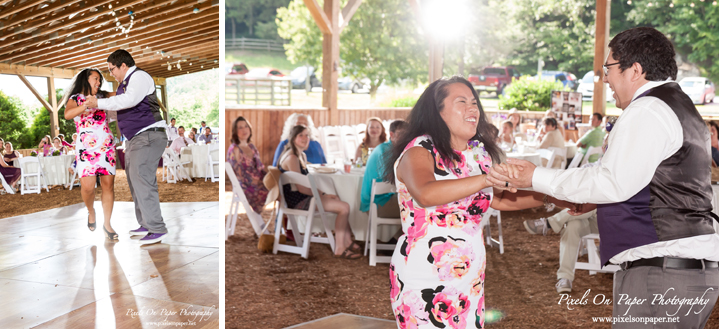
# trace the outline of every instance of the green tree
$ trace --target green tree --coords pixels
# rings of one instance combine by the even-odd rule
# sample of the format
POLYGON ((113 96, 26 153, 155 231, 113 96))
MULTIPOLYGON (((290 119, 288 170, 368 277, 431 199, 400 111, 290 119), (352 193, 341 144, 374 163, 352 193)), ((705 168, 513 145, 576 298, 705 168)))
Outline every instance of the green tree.
POLYGON ((230 35, 234 38, 242 36, 266 39, 280 39, 276 32, 276 26, 274 24, 277 8, 287 6, 290 0, 227 0, 225 3, 225 15, 226 25, 230 30, 230 35))
MULTIPOLYGON (((374 99, 378 87, 384 82, 395 84, 404 79, 415 81, 427 80, 427 65, 426 40, 417 32, 418 25, 407 0, 367 0, 362 3, 340 35, 340 55, 343 75, 357 79, 366 78, 370 79, 370 94, 374 99)), ((277 9, 277 18, 278 32, 281 37, 290 40, 285 46, 287 57, 292 63, 306 63, 319 68, 322 58, 322 35, 312 18, 302 0, 293 0, 287 8, 277 9)))
POLYGON ((3 113, 0 116, 0 138, 3 138, 7 142, 11 142, 15 148, 26 148, 31 139, 26 132, 26 124, 21 115, 23 110, 20 101, 14 97, 8 97, 0 90, 0 113, 3 113))
POLYGON ((674 44, 678 53, 686 56, 686 59, 699 67, 701 74, 715 80, 719 80, 719 62, 715 59, 719 57, 719 5, 715 5, 713 1, 666 0, 657 1, 635 0, 628 15, 628 19, 637 25, 652 26, 664 33, 674 44))
MULTIPOLYGON (((29 130, 29 136, 32 136, 32 145, 29 147, 36 147, 42 137, 46 135, 50 135, 50 112, 43 107, 36 109, 37 114, 35 117, 29 130)), ((63 134, 68 142, 71 141, 71 136, 77 131, 73 120, 65 120, 64 115, 65 108, 64 105, 58 110, 58 123, 60 134, 63 134)), ((55 96, 59 104, 63 94, 63 89, 57 89, 55 96)), ((44 99, 48 100, 47 95, 44 99)))

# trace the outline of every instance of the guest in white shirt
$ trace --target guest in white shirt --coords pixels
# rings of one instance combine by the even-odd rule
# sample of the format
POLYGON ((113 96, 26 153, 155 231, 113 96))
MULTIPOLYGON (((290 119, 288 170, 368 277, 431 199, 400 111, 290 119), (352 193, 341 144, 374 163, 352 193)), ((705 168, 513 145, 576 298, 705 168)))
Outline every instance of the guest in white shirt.
MULTIPOLYGON (((596 207, 600 237, 600 256, 602 264, 612 263, 622 266, 614 275, 614 297, 613 316, 650 317, 655 315, 676 314, 679 321, 668 324, 654 324, 654 328, 704 328, 719 294, 719 237, 713 227, 716 216, 712 212, 711 164, 709 132, 692 102, 675 82, 677 70, 673 45, 664 34, 650 27, 639 27, 620 32, 609 44, 610 52, 604 65, 604 80, 614 92, 616 106, 623 111, 607 140, 608 147, 599 165, 587 168, 560 170, 536 167, 527 161, 512 160, 493 171, 489 180, 496 184, 508 184, 518 188, 531 187, 536 191, 574 202, 598 204, 582 206, 581 211, 589 211, 596 207), (701 308, 679 310, 675 304, 665 302, 670 299, 703 299, 701 308), (622 297, 647 301, 638 305, 619 302, 622 297), (657 296, 663 296, 665 303, 648 302, 657 296), (516 178, 510 179, 507 170, 516 178)), ((635 323, 617 323, 612 328, 635 328, 635 323)))
POLYGON ((171 143, 170 147, 175 153, 179 155, 183 147, 186 147, 194 143, 190 138, 184 137, 184 133, 185 131, 183 125, 178 128, 179 137, 178 137, 171 143))
POLYGON ((168 138, 169 141, 173 141, 181 135, 178 133, 178 129, 179 128, 175 127, 176 121, 176 120, 177 119, 173 118, 170 121, 170 127, 167 128, 167 132, 168 138))
POLYGON ((210 127, 206 127, 205 129, 204 127, 204 134, 199 137, 198 139, 198 143, 202 143, 209 144, 212 142, 212 133, 210 127))
MULTIPOLYGON (((548 149, 551 147, 565 149, 564 140, 561 134, 557 128, 558 122, 553 118, 544 118, 544 125, 546 133, 543 138, 541 143, 538 149, 548 149)), ((551 168, 560 168, 563 158, 559 157, 555 157, 553 164, 552 163, 551 168)), ((546 165, 547 160, 542 159, 542 164, 546 165)))

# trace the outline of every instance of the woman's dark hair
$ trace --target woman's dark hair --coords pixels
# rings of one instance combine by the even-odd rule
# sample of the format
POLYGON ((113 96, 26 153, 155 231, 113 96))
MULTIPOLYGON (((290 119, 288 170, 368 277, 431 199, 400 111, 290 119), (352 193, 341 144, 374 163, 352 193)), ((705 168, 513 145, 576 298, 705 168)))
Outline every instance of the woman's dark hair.
POLYGON ((457 83, 463 84, 469 88, 477 102, 479 110, 479 117, 477 121, 477 134, 470 140, 476 140, 482 143, 494 163, 499 163, 501 151, 489 133, 490 126, 476 91, 470 82, 462 77, 455 76, 448 79, 442 79, 432 82, 422 94, 406 119, 409 125, 396 144, 392 143, 391 156, 385 157, 384 168, 387 168, 383 181, 395 184, 394 164, 400 156, 409 142, 419 136, 428 135, 432 138, 433 143, 440 156, 447 161, 461 161, 460 156, 452 150, 450 130, 440 115, 444 108, 444 100, 449 95, 448 86, 457 83))
POLYGON ((708 125, 715 128, 718 133, 719 133, 719 124, 718 124, 714 121, 708 121, 708 125))
POLYGON ((555 128, 557 128, 558 123, 556 119, 550 117, 546 117, 543 122, 545 126, 551 126, 555 128))
MULTIPOLYGON (((96 72, 99 76, 100 85, 102 86, 104 79, 102 75, 98 69, 94 68, 86 68, 81 71, 74 82, 73 86, 71 86, 71 91, 70 95, 83 94, 81 95, 89 96, 92 91, 92 87, 88 81, 92 73, 92 72, 96 72)), ((107 96, 106 92, 99 89, 97 93, 102 95, 103 97, 107 96)))
POLYGON ((250 129, 250 134, 247 140, 247 144, 251 143, 252 131, 252 127, 250 123, 243 116, 239 116, 234 122, 232 128, 231 142, 234 144, 239 145, 240 143, 239 139, 237 136, 237 126, 238 122, 242 121, 246 122, 248 126, 250 129))
POLYGON ((514 129, 514 125, 512 121, 509 119, 508 119, 504 121, 503 120, 502 125, 509 125, 510 129, 514 129))
POLYGON ((120 67, 124 62, 128 68, 134 66, 135 66, 135 62, 130 53, 123 49, 118 49, 109 55, 107 62, 112 64, 116 67, 120 67))
POLYGON ((297 136, 309 128, 303 125, 296 125, 291 129, 289 138, 288 139, 288 143, 286 144, 282 153, 283 154, 288 151, 292 152, 300 161, 300 165, 304 167, 304 165, 300 155, 301 151, 298 150, 294 142, 297 136))
POLYGON ((370 140, 369 132, 372 121, 375 121, 379 123, 381 128, 381 133, 379 137, 380 143, 382 143, 386 142, 387 138, 386 132, 383 124, 382 123, 381 119, 376 117, 373 117, 369 118, 366 125, 365 136, 362 143, 367 147, 368 144, 370 140))
POLYGON ((663 81, 669 78, 676 79, 677 75, 677 66, 675 58, 675 51, 671 42, 666 36, 656 29, 649 27, 638 27, 622 31, 612 39, 608 46, 611 50, 613 55, 613 59, 619 61, 619 68, 623 71, 630 67, 635 63, 639 63, 646 75, 645 78, 649 81, 663 81))

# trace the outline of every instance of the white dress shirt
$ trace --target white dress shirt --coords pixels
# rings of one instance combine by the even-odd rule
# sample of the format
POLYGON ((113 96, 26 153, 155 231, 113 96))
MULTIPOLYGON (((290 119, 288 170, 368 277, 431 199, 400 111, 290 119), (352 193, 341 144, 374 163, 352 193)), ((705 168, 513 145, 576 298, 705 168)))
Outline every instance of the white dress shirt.
POLYGON ((179 155, 181 151, 182 147, 186 147, 190 145, 195 143, 190 139, 186 137, 179 137, 175 139, 174 139, 170 146, 170 147, 175 153, 179 155))
POLYGON ((167 130, 168 140, 173 141, 179 137, 180 137, 177 127, 169 126, 168 125, 167 130))
MULTIPOLYGON (((655 97, 647 96, 637 99, 639 95, 650 89, 672 81, 668 80, 658 82, 652 81, 639 88, 634 95, 631 103, 621 114, 608 137, 608 148, 602 159, 601 164, 595 167, 560 170, 537 167, 532 178, 533 190, 573 202, 603 204, 623 202, 635 195, 650 183, 659 164, 679 150, 683 143, 683 129, 677 116, 668 105, 655 97)), ((698 236, 654 243, 623 251, 610 259, 611 263, 618 264, 639 259, 665 256, 719 261, 719 234, 708 234, 698 236)), ((711 145, 707 138, 707 151, 711 145)))
MULTIPOLYGON (((97 100, 98 104, 97 108, 109 111, 118 111, 134 107, 142 101, 147 95, 151 95, 156 91, 154 81, 150 75, 144 71, 140 71, 130 77, 124 94, 97 100)), ((138 134, 150 128, 167 128, 165 121, 160 120, 138 131, 138 134)), ((126 73, 126 77, 136 70, 137 66, 131 66, 126 73)), ((117 83, 122 83, 122 80, 117 83)))

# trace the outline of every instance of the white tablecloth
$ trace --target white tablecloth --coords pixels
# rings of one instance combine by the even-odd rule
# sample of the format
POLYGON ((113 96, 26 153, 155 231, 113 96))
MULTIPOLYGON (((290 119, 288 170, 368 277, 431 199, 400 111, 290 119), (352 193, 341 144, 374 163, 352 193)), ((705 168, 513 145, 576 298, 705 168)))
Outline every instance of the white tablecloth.
POLYGON ((70 177, 68 169, 71 168, 75 155, 60 155, 62 156, 42 157, 39 158, 44 174, 47 180, 47 184, 50 186, 55 185, 68 185, 70 177))
MULTIPOLYGON (((311 169, 310 175, 316 180, 318 189, 325 193, 337 195, 342 201, 349 203, 350 208, 349 223, 356 240, 364 240, 368 221, 368 213, 360 212, 362 182, 363 178, 363 170, 359 170, 353 169, 349 174, 339 171, 333 174, 316 173, 311 169)), ((402 227, 398 225, 382 225, 378 227, 378 238, 383 241, 387 241, 393 237, 397 231, 402 227)), ((315 219, 313 223, 313 232, 323 232, 323 227, 319 220, 315 219)), ((330 227, 334 228, 334 220, 336 216, 329 212, 327 218, 331 220, 330 227)), ((298 220, 299 227, 304 227, 304 217, 298 220)))
MULTIPOLYGON (((208 144, 193 144, 188 146, 192 161, 190 173, 191 177, 205 177, 205 173, 207 168, 208 158, 208 144)), ((181 161, 185 161, 187 158, 187 154, 183 159, 183 155, 181 153, 181 161)), ((218 156, 219 158, 219 151, 218 156)))

